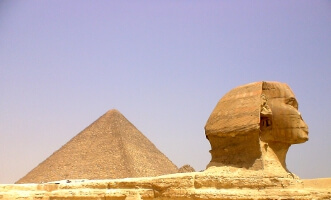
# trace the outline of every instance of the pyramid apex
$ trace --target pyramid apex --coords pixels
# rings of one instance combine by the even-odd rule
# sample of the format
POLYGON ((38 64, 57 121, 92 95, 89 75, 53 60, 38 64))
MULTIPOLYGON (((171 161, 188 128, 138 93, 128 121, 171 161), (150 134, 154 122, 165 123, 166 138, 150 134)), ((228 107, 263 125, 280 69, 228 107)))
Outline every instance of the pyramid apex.
POLYGON ((124 116, 119 110, 115 109, 111 109, 107 111, 102 117, 107 117, 105 116, 109 117, 122 118, 122 117, 126 118, 124 116))
POLYGON ((122 114, 118 111, 120 110, 115 109, 111 109, 106 112, 108 114, 114 113, 112 114, 118 113, 122 114))

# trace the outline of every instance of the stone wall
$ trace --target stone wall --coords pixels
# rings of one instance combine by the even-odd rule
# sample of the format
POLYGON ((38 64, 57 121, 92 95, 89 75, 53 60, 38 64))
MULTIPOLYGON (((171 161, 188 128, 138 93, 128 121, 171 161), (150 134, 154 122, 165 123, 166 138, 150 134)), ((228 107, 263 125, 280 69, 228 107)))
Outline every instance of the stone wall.
POLYGON ((66 180, 57 182, 41 184, 22 184, 0 185, 0 199, 7 200, 16 199, 31 200, 35 199, 44 200, 65 200, 69 199, 82 200, 141 200, 160 199, 187 200, 192 199, 196 200, 213 199, 294 199, 331 199, 331 179, 320 180, 325 187, 320 187, 319 180, 309 181, 306 187, 305 182, 297 178, 290 176, 288 178, 271 176, 254 171, 245 170, 241 171, 233 168, 226 167, 215 173, 213 168, 204 172, 183 173, 167 175, 157 177, 135 178, 104 180, 66 180))

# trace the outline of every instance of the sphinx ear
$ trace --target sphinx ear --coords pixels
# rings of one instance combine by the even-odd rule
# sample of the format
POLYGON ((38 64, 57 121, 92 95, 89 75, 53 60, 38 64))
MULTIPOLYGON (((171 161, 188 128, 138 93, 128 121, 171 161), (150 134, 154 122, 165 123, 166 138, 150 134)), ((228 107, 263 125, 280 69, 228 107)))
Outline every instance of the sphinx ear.
POLYGON ((262 93, 261 98, 260 116, 260 126, 261 130, 263 130, 270 129, 272 124, 272 110, 270 108, 268 104, 268 100, 264 93, 263 95, 262 93))
POLYGON ((267 117, 262 117, 261 115, 260 122, 260 129, 262 130, 266 130, 271 128, 272 122, 271 118, 267 117))

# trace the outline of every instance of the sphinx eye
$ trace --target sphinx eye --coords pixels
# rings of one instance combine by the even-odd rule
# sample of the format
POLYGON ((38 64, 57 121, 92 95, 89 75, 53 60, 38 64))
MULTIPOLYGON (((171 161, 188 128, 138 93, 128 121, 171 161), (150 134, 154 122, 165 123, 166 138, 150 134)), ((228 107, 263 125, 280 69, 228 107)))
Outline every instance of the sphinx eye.
POLYGON ((298 109, 298 104, 295 98, 291 97, 292 98, 288 98, 286 101, 286 104, 290 105, 297 109, 298 109))

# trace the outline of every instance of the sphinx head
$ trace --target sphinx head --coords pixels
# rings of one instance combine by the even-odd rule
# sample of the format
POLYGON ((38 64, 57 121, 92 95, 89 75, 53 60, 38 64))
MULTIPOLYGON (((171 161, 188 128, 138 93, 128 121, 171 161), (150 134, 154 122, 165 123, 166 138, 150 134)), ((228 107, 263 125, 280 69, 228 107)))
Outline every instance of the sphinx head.
POLYGON ((301 116, 298 110, 298 103, 291 89, 285 83, 273 82, 257 82, 244 85, 236 88, 227 93, 218 103, 209 118, 206 124, 205 129, 206 136, 211 145, 211 153, 212 157, 211 163, 258 169, 263 168, 265 151, 263 149, 262 145, 269 145, 284 168, 286 168, 285 161, 287 150, 291 144, 303 143, 308 140, 308 128, 301 116))

